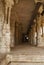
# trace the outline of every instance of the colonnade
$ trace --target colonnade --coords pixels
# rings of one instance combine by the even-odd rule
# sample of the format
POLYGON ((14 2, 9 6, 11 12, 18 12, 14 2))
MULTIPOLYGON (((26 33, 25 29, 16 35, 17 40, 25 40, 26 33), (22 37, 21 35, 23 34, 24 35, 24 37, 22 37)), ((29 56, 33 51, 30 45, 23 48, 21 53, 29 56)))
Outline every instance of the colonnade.
POLYGON ((31 45, 40 46, 44 46, 44 31, 43 33, 44 29, 44 14, 42 17, 41 12, 40 15, 39 13, 34 21, 35 24, 31 26, 30 36, 31 36, 30 38, 31 42, 30 40, 31 45))

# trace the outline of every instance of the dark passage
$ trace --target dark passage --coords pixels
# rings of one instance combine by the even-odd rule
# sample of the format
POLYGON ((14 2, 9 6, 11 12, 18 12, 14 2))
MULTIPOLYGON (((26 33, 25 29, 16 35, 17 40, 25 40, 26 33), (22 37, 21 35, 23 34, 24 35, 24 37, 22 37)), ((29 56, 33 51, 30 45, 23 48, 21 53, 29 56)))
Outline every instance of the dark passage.
POLYGON ((35 8, 33 12, 32 16, 29 22, 26 33, 23 33, 22 36, 22 41, 24 42, 28 42, 29 38, 28 35, 29 37, 29 31, 31 30, 31 26, 35 24, 34 21, 34 20, 36 17, 37 16, 39 7, 43 4, 39 2, 35 5, 35 8))

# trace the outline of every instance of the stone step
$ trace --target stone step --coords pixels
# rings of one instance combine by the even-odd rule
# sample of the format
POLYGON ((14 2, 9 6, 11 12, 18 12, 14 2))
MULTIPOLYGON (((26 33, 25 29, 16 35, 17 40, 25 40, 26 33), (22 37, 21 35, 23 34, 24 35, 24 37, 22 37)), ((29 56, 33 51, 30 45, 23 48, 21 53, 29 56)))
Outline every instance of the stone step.
POLYGON ((9 59, 9 65, 44 65, 44 55, 9 55, 6 57, 9 57, 8 61, 9 59))
POLYGON ((36 47, 32 47, 28 45, 20 45, 22 46, 17 46, 12 52, 7 55, 7 61, 9 61, 9 64, 12 65, 44 65, 44 48, 43 47, 41 48, 36 47))
POLYGON ((44 65, 44 63, 11 63, 8 65, 44 65))
POLYGON ((32 63, 30 62, 35 63, 35 62, 40 63, 40 62, 44 63, 44 55, 8 55, 7 58, 9 56, 10 61, 17 62, 23 62, 32 63))
MULTIPOLYGON (((26 47, 26 45, 25 46, 18 46, 17 48, 15 48, 16 49, 7 54, 6 59, 4 61, 2 61, 2 63, 5 63, 4 65, 44 65, 44 48, 38 48, 38 47, 30 47, 28 46, 26 47), (7 61, 7 64, 6 64, 7 61)), ((3 65, 3 64, 2 65, 3 65)))

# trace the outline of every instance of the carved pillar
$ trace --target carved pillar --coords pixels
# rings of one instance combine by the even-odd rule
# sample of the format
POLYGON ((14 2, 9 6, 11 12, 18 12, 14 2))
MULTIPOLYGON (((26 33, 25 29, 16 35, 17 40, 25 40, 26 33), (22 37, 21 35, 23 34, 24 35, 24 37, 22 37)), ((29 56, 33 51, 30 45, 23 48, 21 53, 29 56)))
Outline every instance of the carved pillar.
POLYGON ((11 32, 10 31, 10 18, 12 5, 14 4, 13 0, 12 1, 10 0, 5 0, 5 20, 3 28, 3 33, 2 44, 1 49, 3 52, 1 53, 5 53, 10 52, 10 36, 11 32))
POLYGON ((43 22, 43 38, 44 36, 44 15, 42 16, 43 22))
POLYGON ((10 36, 11 32, 10 32, 10 15, 11 15, 11 9, 12 9, 12 7, 14 4, 13 0, 7 0, 8 1, 8 3, 6 2, 6 16, 7 18, 6 19, 7 19, 7 27, 8 27, 8 30, 7 31, 8 31, 8 35, 7 36, 8 38, 7 39, 9 39, 7 40, 8 52, 10 50, 10 45, 11 45, 11 36, 10 36), (9 42, 8 41, 9 40, 9 42), (8 36, 9 36, 9 37, 8 36))
POLYGON ((2 50, 3 46, 1 45, 3 45, 2 40, 3 34, 2 36, 3 31, 3 27, 4 19, 4 9, 2 1, 0 0, 0 53, 4 52, 2 50))
MULTIPOLYGON (((42 41, 41 32, 41 24, 42 18, 41 14, 43 10, 43 5, 41 5, 38 11, 40 14, 40 16, 38 18, 38 44, 39 42, 38 46, 41 46, 42 45, 42 41)), ((42 34, 43 32, 43 26, 42 28, 42 34)))
POLYGON ((41 14, 38 18, 37 16, 37 45, 40 46, 42 40, 41 39, 41 29, 40 31, 41 23, 41 14))

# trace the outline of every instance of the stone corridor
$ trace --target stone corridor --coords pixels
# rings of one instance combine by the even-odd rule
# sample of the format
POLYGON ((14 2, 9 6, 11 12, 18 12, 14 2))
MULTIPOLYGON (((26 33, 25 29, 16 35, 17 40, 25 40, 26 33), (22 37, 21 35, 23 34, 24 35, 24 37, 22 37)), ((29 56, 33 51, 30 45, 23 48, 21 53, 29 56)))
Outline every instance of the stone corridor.
POLYGON ((0 0, 0 65, 38 65, 36 64, 40 65, 44 65, 44 0, 39 0, 41 1, 37 0, 0 0))

